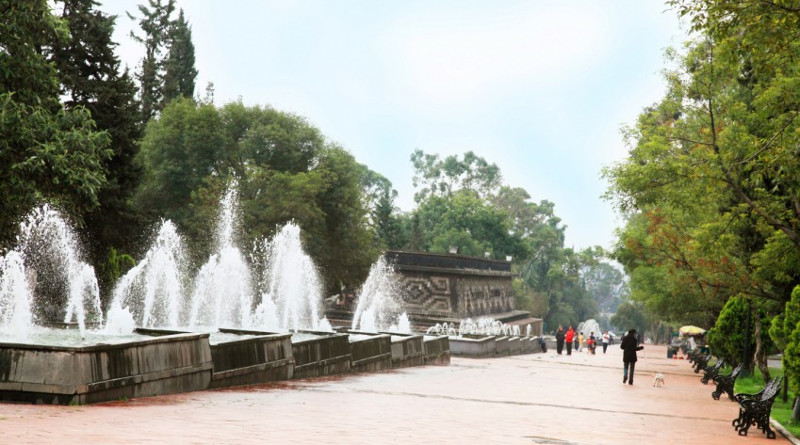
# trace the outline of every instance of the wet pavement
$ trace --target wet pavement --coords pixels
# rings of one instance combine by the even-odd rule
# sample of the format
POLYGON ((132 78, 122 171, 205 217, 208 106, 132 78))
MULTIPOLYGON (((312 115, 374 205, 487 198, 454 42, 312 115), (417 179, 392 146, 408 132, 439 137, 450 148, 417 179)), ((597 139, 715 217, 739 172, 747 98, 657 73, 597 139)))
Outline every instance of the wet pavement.
POLYGON ((239 444, 243 443, 352 444, 414 443, 457 444, 547 444, 570 445, 597 444, 789 444, 779 433, 776 440, 769 440, 754 427, 746 438, 737 435, 730 422, 738 415, 737 404, 724 397, 717 402, 710 397, 713 385, 703 385, 686 360, 667 359, 665 346, 647 346, 640 354, 634 386, 622 384, 621 350, 615 344, 604 356, 599 348, 596 356, 578 352, 570 356, 548 353, 489 359, 453 358, 451 365, 407 368, 388 372, 282 382, 277 384, 144 398, 87 406, 47 406, 0 404, 0 443, 52 443, 239 444), (665 387, 653 387, 654 372, 664 373, 665 387))

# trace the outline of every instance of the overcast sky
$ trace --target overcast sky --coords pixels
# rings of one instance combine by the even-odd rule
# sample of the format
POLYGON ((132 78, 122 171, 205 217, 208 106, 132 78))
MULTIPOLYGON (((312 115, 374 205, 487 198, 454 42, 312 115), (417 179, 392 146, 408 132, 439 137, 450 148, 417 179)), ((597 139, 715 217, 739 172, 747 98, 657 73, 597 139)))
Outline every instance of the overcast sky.
MULTIPOLYGON (((416 149, 444 156, 472 151, 500 167, 505 184, 526 189, 534 201, 550 200, 566 226, 567 247, 612 246, 614 229, 623 223, 609 204, 600 198, 607 186, 600 177, 600 169, 624 158, 627 150, 620 136, 621 125, 633 123, 641 110, 663 96, 664 49, 681 44, 685 37, 676 15, 657 0, 483 1, 367 1, 177 0, 191 25, 198 69, 197 92, 213 81, 217 106, 239 99, 248 105, 267 105, 303 116, 329 138, 351 152, 358 161, 389 178, 399 193, 398 205, 405 211, 414 208, 410 154, 416 149)), ((106 0, 101 10, 118 16, 116 37, 122 61, 135 70, 144 51, 127 36, 136 24, 124 14, 146 0, 106 0)))

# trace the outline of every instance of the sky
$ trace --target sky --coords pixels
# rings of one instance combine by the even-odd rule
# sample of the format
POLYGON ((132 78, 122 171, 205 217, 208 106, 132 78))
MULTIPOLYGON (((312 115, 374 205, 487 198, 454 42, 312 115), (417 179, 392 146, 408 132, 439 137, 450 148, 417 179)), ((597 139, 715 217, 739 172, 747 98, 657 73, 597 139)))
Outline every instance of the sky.
MULTIPOLYGON (((566 228, 566 246, 580 249, 598 245, 609 249, 615 241, 614 230, 624 223, 611 204, 600 197, 609 186, 601 177, 601 169, 623 160, 628 152, 619 132, 624 125, 632 125, 643 108, 664 97, 664 49, 681 45, 686 35, 676 13, 657 0, 484 1, 458 0, 317 1, 313 0, 176 0, 191 26, 198 73, 196 93, 201 95, 212 81, 216 106, 239 100, 248 105, 262 105, 303 116, 329 139, 349 151, 357 161, 388 178, 399 193, 397 204, 403 212, 414 209, 411 154, 416 149, 443 157, 472 151, 500 168, 505 185, 524 188, 535 202, 550 200, 566 228)), ((128 36, 138 26, 124 12, 138 14, 136 6, 146 0, 105 0, 100 10, 118 16, 115 38, 122 63, 136 70, 144 49, 128 36)))

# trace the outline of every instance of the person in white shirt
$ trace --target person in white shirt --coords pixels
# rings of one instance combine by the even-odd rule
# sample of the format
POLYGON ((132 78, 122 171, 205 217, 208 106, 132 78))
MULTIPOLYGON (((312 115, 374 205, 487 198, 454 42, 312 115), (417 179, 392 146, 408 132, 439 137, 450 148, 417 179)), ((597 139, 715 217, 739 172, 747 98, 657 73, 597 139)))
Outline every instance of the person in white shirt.
POLYGON ((610 336, 607 330, 603 332, 602 339, 603 352, 605 355, 610 340, 610 336))

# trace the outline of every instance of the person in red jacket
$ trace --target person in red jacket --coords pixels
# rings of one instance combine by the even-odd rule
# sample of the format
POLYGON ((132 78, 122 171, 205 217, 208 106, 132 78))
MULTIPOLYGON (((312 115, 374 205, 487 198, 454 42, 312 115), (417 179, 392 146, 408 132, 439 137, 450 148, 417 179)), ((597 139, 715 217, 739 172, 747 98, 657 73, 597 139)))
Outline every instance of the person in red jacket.
POLYGON ((565 335, 565 339, 567 352, 567 355, 571 355, 572 347, 575 335, 575 332, 572 326, 570 326, 565 335))

